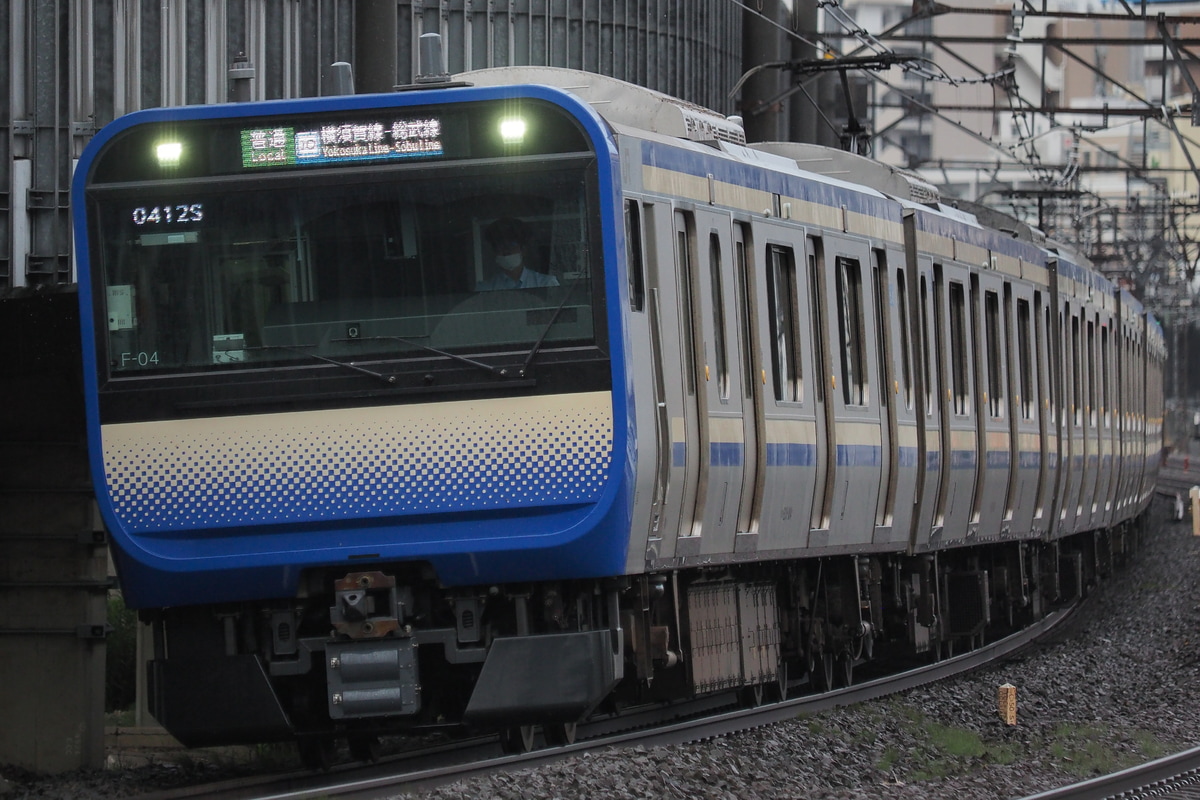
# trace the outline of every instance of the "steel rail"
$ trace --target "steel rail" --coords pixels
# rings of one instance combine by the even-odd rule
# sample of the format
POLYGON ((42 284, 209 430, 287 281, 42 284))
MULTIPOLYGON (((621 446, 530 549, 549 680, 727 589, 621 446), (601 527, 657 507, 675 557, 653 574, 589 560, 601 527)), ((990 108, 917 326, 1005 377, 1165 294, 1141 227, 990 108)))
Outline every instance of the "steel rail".
POLYGON ((1079 783, 1028 796, 1022 800, 1105 800, 1116 797, 1129 798, 1143 797, 1168 798, 1175 796, 1196 797, 1194 793, 1200 784, 1200 746, 1141 765, 1079 783), (1184 794, 1184 789, 1191 790, 1184 794))

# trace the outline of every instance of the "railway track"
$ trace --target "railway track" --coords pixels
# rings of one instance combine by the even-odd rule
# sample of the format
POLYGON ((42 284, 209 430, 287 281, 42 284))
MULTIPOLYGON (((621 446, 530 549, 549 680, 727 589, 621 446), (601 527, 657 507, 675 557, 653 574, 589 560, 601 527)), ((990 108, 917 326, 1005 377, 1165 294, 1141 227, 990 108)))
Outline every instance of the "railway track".
POLYGON ((1195 800, 1200 797, 1200 747, 1185 751, 1112 774, 1024 798, 1024 800, 1107 800, 1111 798, 1123 800, 1138 800, 1142 798, 1154 798, 1158 800, 1195 800))
POLYGON ((256 777, 140 795, 134 800, 303 800, 307 798, 337 797, 349 800, 395 796, 498 771, 513 771, 541 766, 570 756, 612 748, 655 747, 705 740, 775 723, 794 717, 871 700, 960 674, 998 661, 1062 629, 1078 607, 1079 603, 1057 610, 1025 630, 951 658, 829 692, 788 699, 751 708, 740 707, 735 694, 707 698, 698 705, 691 704, 652 709, 579 725, 574 744, 545 748, 518 755, 505 755, 496 737, 467 740, 392 757, 373 764, 343 766, 322 774, 302 773, 256 777))

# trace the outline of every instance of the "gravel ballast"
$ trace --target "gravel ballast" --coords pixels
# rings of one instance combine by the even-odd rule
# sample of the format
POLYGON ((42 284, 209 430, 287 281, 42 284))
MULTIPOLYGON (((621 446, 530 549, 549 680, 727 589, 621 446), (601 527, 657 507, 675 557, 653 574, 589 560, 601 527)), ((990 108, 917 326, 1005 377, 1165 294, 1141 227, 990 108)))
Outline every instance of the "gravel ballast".
MULTIPOLYGON (((1062 640, 1028 650, 1001 665, 859 706, 834 710, 707 742, 657 748, 638 748, 572 757, 544 767, 456 783, 416 796, 438 800, 465 798, 750 798, 952 798, 963 800, 1021 797, 1157 758, 1200 743, 1200 538, 1192 538, 1190 523, 1161 522, 1146 536, 1142 551, 1106 581, 1062 640), (997 688, 1006 682, 1017 686, 1017 725, 1006 725, 997 714, 997 688)), ((0 798, 62 798, 66 800, 107 800, 178 784, 183 778, 177 765, 152 766, 41 778, 0 766, 0 798)))

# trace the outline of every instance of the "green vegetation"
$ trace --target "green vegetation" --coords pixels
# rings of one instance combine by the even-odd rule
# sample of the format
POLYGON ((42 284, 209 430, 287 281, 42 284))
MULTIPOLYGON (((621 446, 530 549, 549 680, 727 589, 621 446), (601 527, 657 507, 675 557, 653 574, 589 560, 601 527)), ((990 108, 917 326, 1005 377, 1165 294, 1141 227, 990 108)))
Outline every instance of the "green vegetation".
POLYGON ((1060 723, 1045 744, 1045 749, 1065 771, 1083 778, 1115 772, 1182 749, 1181 745, 1161 741, 1147 731, 1126 731, 1099 724, 1060 723))
POLYGON ((108 597, 108 621, 109 629, 106 645, 105 712, 110 713, 128 709, 134 704, 136 697, 136 659, 137 613, 125 607, 121 594, 114 592, 108 597))
POLYGON ((943 724, 899 700, 892 700, 887 711, 903 722, 906 738, 911 737, 912 745, 889 743, 877 759, 876 768, 909 783, 932 780, 973 771, 982 766, 1005 765, 1034 760, 1051 760, 1059 768, 1080 778, 1114 772, 1181 749, 1181 744, 1163 741, 1147 731, 1126 730, 1100 723, 1087 724, 1061 723, 1051 732, 1028 743, 1009 741, 1004 728, 996 727, 996 738, 963 728, 943 724))

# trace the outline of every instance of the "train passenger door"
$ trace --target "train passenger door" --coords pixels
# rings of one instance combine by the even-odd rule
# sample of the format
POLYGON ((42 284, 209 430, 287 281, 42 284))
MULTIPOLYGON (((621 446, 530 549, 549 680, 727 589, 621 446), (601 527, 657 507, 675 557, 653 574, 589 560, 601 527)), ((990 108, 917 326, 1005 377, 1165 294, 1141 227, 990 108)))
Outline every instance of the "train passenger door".
POLYGON ((808 271, 809 318, 811 327, 812 381, 815 428, 813 432, 815 473, 809 525, 811 545, 827 541, 832 515, 836 453, 833 431, 834 427, 833 400, 831 396, 832 357, 827 334, 830 328, 825 297, 827 271, 822 239, 810 236, 806 240, 805 252, 808 271))
MULTIPOLYGON (((732 243, 732 221, 729 215, 698 209, 695 213, 696 248, 692 281, 692 306, 696 353, 697 407, 700 436, 700 470, 696 506, 697 526, 703 537, 700 550, 704 555, 733 553, 744 485, 743 477, 747 446, 744 418, 739 320, 741 316, 734 300, 737 292, 732 243)), ((753 539, 746 539, 743 545, 753 545, 753 539)))
POLYGON ((1033 292, 1033 334, 1035 339, 1034 358, 1037 391, 1035 411, 1039 441, 1038 461, 1039 467, 1035 505, 1031 524, 1033 532, 1044 535, 1050 530, 1052 497, 1051 483, 1057 465, 1052 463, 1052 457, 1056 459, 1057 438, 1053 425, 1056 418, 1051 377, 1050 353, 1047 342, 1047 313, 1043 293, 1033 292))
POLYGON ((836 455, 833 479, 826 484, 832 487, 831 520, 826 542, 819 541, 815 531, 809 536, 812 545, 858 545, 872 543, 880 489, 882 439, 879 408, 879 395, 875 324, 878 314, 871 289, 871 257, 867 243, 826 237, 825 244, 831 262, 832 280, 826 282, 822 297, 828 310, 827 330, 832 340, 832 360, 828 397, 834 412, 833 439, 836 455))
POLYGON ((1081 388, 1082 412, 1083 469, 1079 494, 1078 518, 1075 530, 1086 530, 1091 524, 1095 506, 1095 492, 1099 458, 1098 411, 1096 377, 1098 373, 1096 351, 1096 321, 1094 311, 1085 302, 1081 307, 1080 326, 1081 346, 1083 350, 1081 388))
MULTIPOLYGON (((694 257, 689 216, 664 204, 653 203, 645 206, 644 227, 647 253, 645 298, 651 357, 657 366, 654 375, 658 461, 656 496, 650 522, 651 556, 666 559, 698 553, 699 531, 694 517, 699 469, 699 437, 695 369, 696 359, 691 324, 691 300, 690 283, 694 257)), ((634 352, 635 362, 641 354, 634 352)))
POLYGON ((971 340, 969 274, 961 266, 936 264, 935 269, 935 298, 940 364, 944 377, 944 399, 941 490, 938 497, 935 527, 941 525, 942 542, 962 538, 979 522, 974 516, 974 496, 979 450, 979 434, 975 417, 975 362, 971 340))
POLYGON ((823 407, 823 374, 815 364, 823 364, 823 327, 816 321, 821 315, 811 293, 806 291, 810 275, 817 273, 818 251, 809 237, 806 247, 797 243, 796 229, 761 220, 753 226, 756 257, 762 256, 763 264, 755 273, 763 276, 761 283, 751 285, 760 314, 756 315, 758 340, 762 343, 762 358, 751 381, 762 407, 762 422, 757 428, 761 450, 756 490, 758 551, 796 550, 809 545, 810 521, 822 512, 813 509, 814 495, 818 494, 816 476, 824 448, 818 444, 818 430, 824 430, 823 422, 814 417, 814 407, 823 407))
POLYGON ((880 416, 880 482, 873 538, 875 544, 890 542, 894 523, 898 473, 896 461, 897 419, 896 405, 899 400, 899 380, 893 375, 892 359, 895 338, 893 328, 895 294, 891 292, 888 259, 885 249, 871 248, 872 270, 871 287, 873 291, 875 342, 878 388, 877 394, 880 416))
POLYGON ((705 396, 700 384, 703 352, 702 344, 695 326, 696 317, 694 284, 697 264, 694 220, 689 212, 675 210, 673 230, 675 278, 672 320, 665 313, 663 320, 675 338, 682 368, 680 402, 672 411, 671 425, 672 478, 682 485, 676 556, 697 555, 703 526, 703 505, 704 487, 701 482, 702 467, 708 443, 699 420, 706 414, 705 396))
POLYGON ((978 452, 972 516, 978 535, 992 537, 1011 529, 1006 503, 1009 495, 1012 455, 1012 434, 1009 420, 1007 354, 1007 321, 1002 311, 1006 285, 998 274, 984 272, 971 275, 973 334, 976 344, 972 351, 977 363, 976 378, 976 414, 978 422, 978 452))
POLYGON ((919 507, 921 480, 925 466, 920 457, 917 396, 918 339, 912 335, 917 314, 910 287, 914 282, 910 280, 908 266, 901 265, 890 270, 889 279, 893 296, 889 324, 894 345, 892 386, 893 450, 896 460, 893 470, 891 508, 892 517, 890 541, 899 544, 909 544, 919 507))
POLYGON ((733 228, 733 259, 737 314, 736 324, 732 328, 738 336, 742 401, 745 454, 736 529, 739 538, 734 550, 740 552, 756 548, 761 513, 766 450, 761 433, 764 428, 764 391, 763 368, 759 359, 760 347, 757 334, 754 279, 758 269, 751 229, 747 223, 735 222, 733 228), (741 546, 743 536, 753 536, 755 540, 747 540, 747 546, 741 546))
POLYGON ((633 525, 627 562, 630 571, 639 571, 647 563, 673 553, 677 521, 672 516, 668 498, 671 463, 671 442, 661 338, 662 326, 659 304, 661 295, 659 269, 662 262, 655 244, 664 237, 655 230, 661 214, 656 204, 627 197, 625 204, 626 263, 629 274, 629 304, 628 327, 632 348, 631 372, 633 376, 638 453, 633 525))
POLYGON ((1065 486, 1060 507, 1060 519, 1063 525, 1062 534, 1076 532, 1076 524, 1082 509, 1080 492, 1085 455, 1083 449, 1083 424, 1084 420, 1082 346, 1083 336, 1080 316, 1070 303, 1064 303, 1063 310, 1064 382, 1064 459, 1065 486))
POLYGON ((1035 294, 1030 286, 1010 283, 1005 286, 1005 317, 1012 332, 1006 339, 1011 346, 1009 359, 1010 379, 1009 405, 1011 445, 1009 487, 1005 513, 1015 531, 1027 531, 1034 527, 1041 508, 1042 461, 1041 420, 1042 415, 1039 354, 1040 343, 1035 337, 1034 327, 1036 318, 1035 294))

